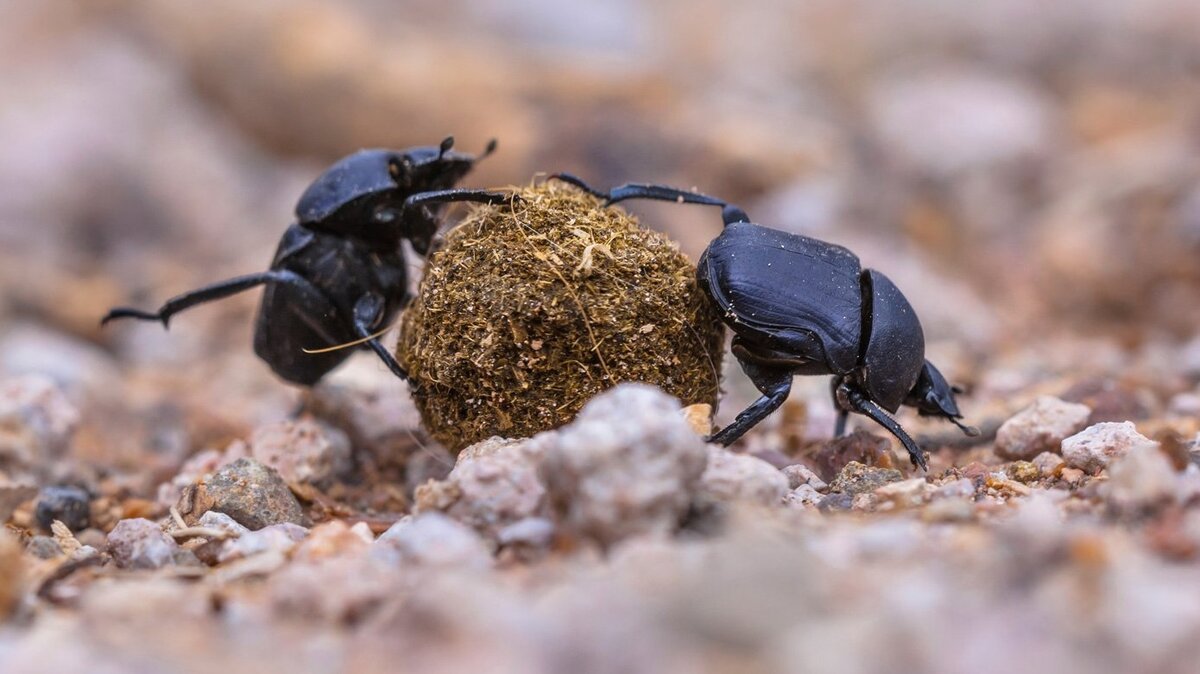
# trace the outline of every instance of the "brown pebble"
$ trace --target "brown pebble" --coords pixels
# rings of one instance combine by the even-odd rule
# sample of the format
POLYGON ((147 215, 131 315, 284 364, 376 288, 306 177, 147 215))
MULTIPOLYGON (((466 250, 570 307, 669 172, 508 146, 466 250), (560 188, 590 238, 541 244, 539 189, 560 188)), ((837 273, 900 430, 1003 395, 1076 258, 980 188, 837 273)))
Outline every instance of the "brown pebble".
POLYGON ((1041 476, 1041 472, 1037 465, 1028 461, 1015 461, 1007 467, 1006 472, 1009 478, 1018 482, 1027 484, 1038 480, 1041 476))
POLYGON ((816 455, 814 462, 816 471, 821 478, 828 482, 836 478, 846 465, 854 461, 864 465, 886 468, 895 468, 898 462, 893 453, 890 439, 859 429, 849 434, 826 443, 816 455))
POLYGON ((242 458, 225 466, 186 491, 178 508, 191 526, 202 514, 211 510, 226 514, 252 531, 269 525, 285 522, 306 526, 306 518, 299 503, 277 471, 252 459, 242 458))
POLYGON ((868 466, 852 461, 846 465, 829 486, 831 491, 855 495, 872 492, 883 485, 902 480, 903 476, 900 470, 868 466))

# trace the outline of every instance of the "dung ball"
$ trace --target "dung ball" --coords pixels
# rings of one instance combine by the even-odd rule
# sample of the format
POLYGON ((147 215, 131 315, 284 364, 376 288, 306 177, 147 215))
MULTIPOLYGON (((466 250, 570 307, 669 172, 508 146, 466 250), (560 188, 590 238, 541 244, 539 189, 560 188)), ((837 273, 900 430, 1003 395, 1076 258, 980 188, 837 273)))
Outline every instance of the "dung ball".
POLYGON ((624 381, 654 384, 687 404, 717 404, 724 329, 713 306, 696 284, 694 265, 666 235, 640 227, 638 220, 618 207, 603 207, 599 200, 569 185, 549 182, 516 190, 517 200, 506 204, 476 206, 429 259, 418 295, 403 314, 397 357, 412 377, 414 399, 429 434, 454 451, 492 436, 524 437, 568 423, 591 397, 624 381))

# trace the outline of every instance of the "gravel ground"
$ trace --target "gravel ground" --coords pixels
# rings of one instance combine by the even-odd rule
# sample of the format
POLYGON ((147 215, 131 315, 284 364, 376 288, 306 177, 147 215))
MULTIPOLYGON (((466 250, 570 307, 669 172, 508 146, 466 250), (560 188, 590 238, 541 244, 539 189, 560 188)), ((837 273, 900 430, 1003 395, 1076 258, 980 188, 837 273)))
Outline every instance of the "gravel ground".
MULTIPOLYGON (((1200 301, 1200 11, 1193 1, 985 0, 951 8, 934 0, 663 2, 506 3, 232 2, 48 1, 0 5, 0 405, 0 668, 4 672, 642 672, 1192 672, 1200 652, 1200 301), (797 378, 789 402, 730 449, 707 446, 701 436, 726 423, 758 394, 727 357, 720 407, 686 406, 654 387, 627 383, 593 398, 569 425, 528 438, 490 438, 453 455, 425 434, 407 388, 365 353, 308 391, 280 383, 250 350, 253 292, 178 316, 168 333, 151 325, 97 325, 112 304, 151 306, 186 288, 264 267, 302 189, 329 163, 357 147, 432 144, 451 132, 466 152, 499 138, 499 150, 464 181, 471 187, 523 184, 540 172, 571 171, 600 186, 650 180, 698 187, 742 204, 759 222, 843 244, 898 283, 923 320, 930 359, 967 391, 958 400, 979 438, 904 411, 898 418, 930 453, 928 473, 913 471, 894 439, 861 418, 837 440, 826 378, 797 378)), ((639 204, 641 222, 670 235, 693 261, 720 226, 708 209, 639 204)))

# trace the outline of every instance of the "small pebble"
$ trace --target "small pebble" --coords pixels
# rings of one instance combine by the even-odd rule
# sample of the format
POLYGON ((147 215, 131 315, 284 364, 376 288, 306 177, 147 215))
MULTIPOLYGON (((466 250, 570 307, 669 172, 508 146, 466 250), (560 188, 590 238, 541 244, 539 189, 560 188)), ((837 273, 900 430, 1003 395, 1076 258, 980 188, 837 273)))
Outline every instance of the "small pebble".
POLYGON ((899 470, 866 466, 860 463, 852 461, 848 463, 830 485, 830 490, 855 496, 859 494, 870 493, 886 484, 903 480, 903 475, 899 470))
POLYGON ((1102 487, 1102 492, 1109 506, 1119 514, 1138 514, 1170 502, 1175 498, 1177 487, 1176 473, 1167 457, 1155 447, 1139 446, 1113 461, 1108 467, 1109 479, 1102 487))
POLYGON ((784 495, 788 493, 789 480, 782 472, 763 460, 751 456, 735 453, 720 447, 710 446, 708 450, 709 460, 700 482, 699 494, 720 501, 739 501, 766 506, 779 505, 784 495))
POLYGON ((1082 431, 1065 439, 1062 443, 1062 452, 1065 462, 1071 466, 1094 474, 1104 468, 1114 459, 1137 449, 1157 449, 1158 443, 1140 434, 1132 422, 1105 422, 1093 425, 1082 431))
POLYGON ((975 481, 969 478, 963 477, 944 484, 936 488, 932 495, 933 499, 968 499, 974 497, 976 490, 976 486, 975 481))
POLYGON ((825 497, 810 484, 802 484, 788 492, 784 497, 783 501, 784 505, 789 507, 816 508, 825 497))
POLYGON ((853 497, 850 493, 835 492, 827 495, 818 503, 818 508, 821 512, 850 510, 853 501, 853 497))
POLYGON ((165 533, 159 525, 149 520, 141 518, 120 520, 108 536, 108 551, 119 567, 129 569, 155 569, 174 563, 176 554, 180 549, 174 539, 165 533))
POLYGON ((179 510, 191 522, 195 522, 204 513, 211 510, 224 513, 253 531, 269 525, 285 522, 303 525, 306 519, 299 503, 277 471, 252 459, 242 458, 223 467, 215 473, 204 478, 181 499, 179 510))
POLYGON ((286 554, 308 535, 308 529, 291 523, 281 523, 267 526, 256 531, 248 531, 236 538, 225 541, 218 554, 217 561, 224 563, 246 558, 265 553, 286 554))
POLYGON ((1041 472, 1037 465, 1029 461, 1015 461, 1006 468, 1006 473, 1009 478, 1018 482, 1026 484, 1031 483, 1037 480, 1041 477, 1041 472))
POLYGON ((304 540, 300 542, 293 552, 293 558, 302 561, 314 561, 343 556, 350 557, 357 557, 369 550, 375 539, 366 523, 359 523, 352 526, 341 520, 332 520, 317 525, 310 530, 304 540))
POLYGON ((782 468, 782 472, 788 480, 789 486, 793 490, 803 485, 808 485, 818 491, 822 491, 828 488, 828 484, 824 481, 814 472, 803 464, 792 464, 782 468))
POLYGON ((1056 452, 1064 439, 1084 428, 1092 410, 1085 405, 1065 402, 1052 396, 1040 396, 1032 404, 1004 422, 996 433, 995 455, 1008 460, 1028 460, 1045 451, 1056 452))
POLYGON ((909 508, 919 506, 927 500, 935 489, 925 478, 918 477, 887 484, 877 488, 873 492, 878 502, 887 502, 898 508, 909 508))
POLYGON ((250 454, 253 458, 278 471, 283 480, 290 484, 301 483, 322 485, 350 470, 350 442, 345 433, 335 428, 319 423, 308 416, 297 420, 288 420, 257 428, 250 441, 250 454))
POLYGON ((1041 475, 1046 476, 1053 476, 1061 467, 1066 465, 1061 455, 1050 452, 1044 452, 1033 458, 1032 462, 1038 469, 1041 475))
MULTIPOLYGON (((642 384, 621 384, 591 399, 571 423, 557 431, 540 434, 530 442, 544 451, 538 472, 545 487, 549 503, 561 526, 605 545, 636 535, 668 532, 676 528, 686 512, 703 474, 710 455, 703 440, 695 433, 681 414, 679 401, 655 387, 642 384)), ((746 457, 778 475, 781 498, 787 480, 768 464, 746 457)))
POLYGON ((48 532, 54 520, 60 521, 72 531, 81 531, 90 525, 90 494, 85 490, 76 486, 51 486, 43 488, 39 494, 35 509, 35 517, 42 528, 48 532))
POLYGON ((853 433, 832 440, 825 444, 817 454, 814 460, 816 471, 823 481, 830 482, 835 479, 845 466, 851 462, 891 469, 897 465, 897 460, 892 450, 892 443, 890 439, 857 428, 853 433))
POLYGON ((35 557, 42 559, 53 559, 62 555, 63 551, 55 539, 49 536, 41 535, 30 537, 26 547, 27 552, 35 557))
POLYGON ((424 566, 434 568, 459 568, 486 569, 492 566, 492 555, 488 546, 475 530, 436 511, 402 519, 387 530, 372 545, 370 556, 394 566, 424 566))
POLYGON ((37 475, 50 470, 54 462, 65 453, 80 420, 80 413, 54 381, 42 375, 28 374, 0 380, 0 468, 8 471, 10 475, 37 475))
POLYGON ((545 489, 537 474, 537 450, 528 442, 491 438, 464 449, 460 454, 454 467, 444 481, 428 481, 415 490, 415 513, 439 511, 475 529, 485 536, 494 539, 502 529, 513 523, 543 512, 545 505, 545 489))

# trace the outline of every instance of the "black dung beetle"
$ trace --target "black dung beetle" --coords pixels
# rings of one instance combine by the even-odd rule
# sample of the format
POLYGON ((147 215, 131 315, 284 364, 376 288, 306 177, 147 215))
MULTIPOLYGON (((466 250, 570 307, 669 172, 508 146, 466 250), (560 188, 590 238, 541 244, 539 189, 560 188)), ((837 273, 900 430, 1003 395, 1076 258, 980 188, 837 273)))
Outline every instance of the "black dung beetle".
POLYGON ((843 434, 848 412, 858 412, 876 421, 903 442, 914 465, 927 469, 923 452, 892 416, 902 404, 915 407, 921 415, 944 417, 970 435, 978 432, 961 424, 954 389, 924 356, 924 333, 912 306, 891 280, 877 270, 863 269, 856 255, 844 247, 754 224, 740 208, 710 196, 660 185, 627 184, 605 193, 592 188, 575 176, 560 173, 551 178, 568 182, 611 204, 637 198, 721 206, 725 228, 703 253, 697 265, 697 280, 734 333, 731 350, 748 376, 763 395, 709 440, 727 446, 783 404, 790 391, 793 375, 833 374, 833 398, 839 413, 836 435, 843 434))
POLYGON ((400 241, 407 240, 418 254, 427 255, 441 218, 439 204, 452 201, 497 203, 511 199, 509 194, 451 188, 496 147, 493 140, 479 157, 451 151, 454 138, 447 138, 437 147, 416 147, 398 151, 374 149, 360 151, 336 162, 309 186, 296 204, 296 222, 285 231, 268 271, 231 278, 171 298, 156 313, 121 307, 110 310, 101 323, 122 318, 159 321, 166 327, 172 315, 199 304, 225 298, 260 285, 266 286, 255 324, 254 351, 281 379, 309 387, 349 357, 350 349, 327 349, 352 342, 371 348, 395 375, 407 380, 407 374, 374 334, 388 325, 408 300, 407 269, 400 241))

